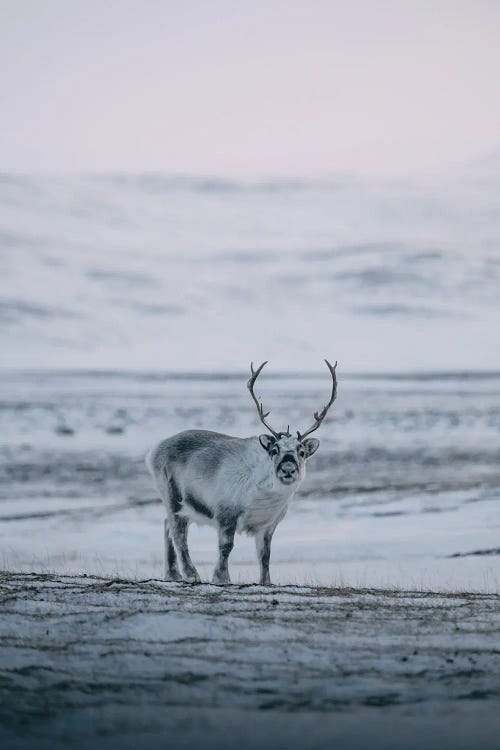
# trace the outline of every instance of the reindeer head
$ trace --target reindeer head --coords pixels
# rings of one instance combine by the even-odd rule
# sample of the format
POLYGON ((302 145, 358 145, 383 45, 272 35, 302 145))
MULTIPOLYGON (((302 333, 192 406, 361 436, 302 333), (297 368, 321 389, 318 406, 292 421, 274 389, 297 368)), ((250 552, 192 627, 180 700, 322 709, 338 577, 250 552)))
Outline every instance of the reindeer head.
POLYGON ((318 439, 306 437, 311 433, 318 429, 335 399, 337 390, 336 371, 337 361, 334 366, 325 360, 333 380, 331 397, 327 405, 319 412, 314 413, 315 421, 311 427, 303 433, 297 432, 297 437, 292 436, 288 427, 286 432, 276 432, 266 420, 270 412, 264 413, 262 402, 255 396, 253 388, 257 378, 267 362, 262 363, 258 369, 254 370, 252 362, 251 367, 251 376, 247 384, 249 390, 256 405, 261 421, 272 435, 263 434, 259 436, 260 445, 266 451, 273 462, 276 475, 280 482, 286 485, 302 480, 305 474, 305 464, 308 458, 316 452, 320 444, 318 439))

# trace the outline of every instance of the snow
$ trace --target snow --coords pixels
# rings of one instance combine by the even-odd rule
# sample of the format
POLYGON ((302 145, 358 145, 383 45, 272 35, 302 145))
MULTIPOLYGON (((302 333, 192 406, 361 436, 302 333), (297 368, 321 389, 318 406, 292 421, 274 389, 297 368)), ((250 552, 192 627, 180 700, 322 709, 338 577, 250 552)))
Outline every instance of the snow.
MULTIPOLYGON (((498 534, 500 395, 499 354, 500 226, 497 206, 500 183, 493 171, 486 177, 472 172, 462 179, 418 183, 339 180, 249 183, 156 175, 0 176, 0 553, 1 575, 0 741, 3 748, 164 748, 345 747, 387 750, 497 747, 499 567, 498 534), (321 359, 338 360, 339 400, 318 433, 322 445, 308 464, 308 477, 273 540, 270 588, 253 585, 258 573, 253 540, 240 535, 229 561, 233 587, 191 586, 161 582, 163 511, 144 467, 144 455, 156 442, 185 428, 205 428, 245 437, 262 431, 245 387, 250 361, 272 360, 259 390, 277 428, 303 429, 328 396, 331 382, 321 359)), ((204 582, 210 580, 217 553, 214 530, 192 526, 189 545, 204 582)))
MULTIPOLYGON (((499 596, 448 594, 279 586, 271 587, 194 585, 92 577, 4 573, 1 578, 2 704, 8 718, 0 730, 0 735, 21 742, 35 732, 44 740, 62 741, 61 722, 78 727, 78 718, 91 709, 94 717, 81 738, 99 743, 110 714, 115 716, 114 737, 119 746, 124 730, 119 721, 125 709, 136 712, 136 723, 125 731, 134 735, 144 732, 142 709, 150 718, 151 728, 167 727, 191 708, 193 721, 212 717, 206 726, 207 739, 215 740, 229 725, 214 721, 220 712, 235 711, 246 731, 254 724, 257 732, 269 711, 281 725, 285 713, 308 724, 309 714, 335 717, 334 727, 346 712, 354 719, 347 727, 353 736, 360 738, 360 722, 382 711, 390 724, 417 714, 430 731, 439 733, 452 717, 460 725, 475 700, 474 721, 482 715, 486 748, 491 746, 498 685, 499 596)), ((317 736, 318 747, 324 747, 333 728, 328 723, 317 736)), ((179 742, 191 733, 190 723, 178 722, 179 742)))
POLYGON ((0 181, 0 339, 3 368, 82 368, 221 372, 246 370, 250 359, 269 358, 276 371, 319 371, 324 356, 338 360, 344 371, 367 372, 472 369, 498 369, 500 224, 494 201, 500 189, 498 181, 473 179, 426 183, 376 182, 343 179, 318 181, 245 183, 176 178, 162 175, 112 175, 69 177, 20 177, 4 175, 0 181))
MULTIPOLYGON (((318 433, 320 448, 308 463, 306 479, 274 536, 271 560, 271 578, 282 585, 291 583, 494 592, 499 590, 498 522, 499 452, 499 376, 383 379, 339 377, 338 399, 318 433)), ((137 374, 60 374, 0 376, 2 425, 0 440, 0 548, 4 569, 148 577, 162 577, 163 511, 144 464, 144 456, 154 443, 189 426, 246 436, 260 432, 256 411, 245 387, 245 376, 172 378, 137 374), (123 431, 117 435, 107 429, 120 418, 123 431), (62 420, 74 434, 60 434, 57 429, 62 420)), ((303 428, 330 391, 327 369, 323 378, 270 378, 263 380, 261 393, 278 427, 303 428)), ((189 544, 194 561, 205 581, 210 581, 216 559, 216 536, 212 529, 192 525, 189 544)), ((255 582, 258 570, 253 539, 241 534, 229 559, 234 582, 255 582)))

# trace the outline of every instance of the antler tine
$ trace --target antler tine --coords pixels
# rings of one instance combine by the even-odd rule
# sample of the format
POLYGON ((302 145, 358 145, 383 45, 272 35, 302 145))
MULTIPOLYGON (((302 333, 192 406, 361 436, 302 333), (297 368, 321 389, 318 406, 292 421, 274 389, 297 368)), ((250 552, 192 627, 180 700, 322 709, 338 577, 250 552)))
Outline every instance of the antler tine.
POLYGON ((336 399, 337 391, 337 383, 336 374, 337 360, 333 367, 325 358, 325 362, 329 370, 332 377, 332 393, 329 402, 323 408, 321 412, 317 411, 313 414, 315 422, 307 431, 302 434, 297 431, 298 440, 303 440, 308 435, 319 428, 329 409, 336 399))
POLYGON ((263 405, 255 396, 253 388, 257 378, 264 367, 268 363, 265 361, 254 371, 253 362, 251 364, 251 376, 247 383, 247 386, 256 405, 260 420, 264 425, 273 435, 276 439, 280 439, 280 433, 277 433, 265 420, 270 413, 270 412, 264 413, 263 405))

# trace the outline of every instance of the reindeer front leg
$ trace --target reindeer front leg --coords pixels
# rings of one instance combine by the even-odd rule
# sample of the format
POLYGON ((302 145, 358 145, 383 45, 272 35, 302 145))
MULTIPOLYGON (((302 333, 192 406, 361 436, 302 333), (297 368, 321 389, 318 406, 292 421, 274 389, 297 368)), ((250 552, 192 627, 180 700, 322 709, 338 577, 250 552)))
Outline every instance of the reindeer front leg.
POLYGON ((237 522, 237 517, 229 521, 219 522, 218 532, 219 554, 218 562, 214 571, 212 582, 215 584, 227 584, 231 583, 228 568, 228 561, 229 555, 233 548, 234 544, 234 538, 237 522))
POLYGON ((260 565, 260 585, 270 585, 271 583, 269 569, 271 546, 271 542, 275 527, 274 526, 257 533, 255 538, 257 554, 260 565))

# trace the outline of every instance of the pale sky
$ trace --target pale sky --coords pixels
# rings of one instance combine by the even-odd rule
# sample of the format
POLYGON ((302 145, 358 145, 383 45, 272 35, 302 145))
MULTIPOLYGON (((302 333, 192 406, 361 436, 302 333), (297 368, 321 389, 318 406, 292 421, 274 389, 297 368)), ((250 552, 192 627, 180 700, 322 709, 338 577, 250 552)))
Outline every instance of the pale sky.
POLYGON ((262 176, 296 175, 347 172, 385 176, 440 173, 481 156, 500 145, 500 1, 489 0, 211 0, 0 0, 0 171, 125 171, 134 170, 262 176))

